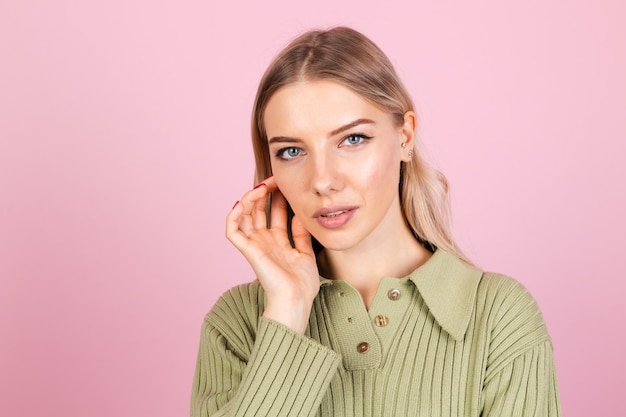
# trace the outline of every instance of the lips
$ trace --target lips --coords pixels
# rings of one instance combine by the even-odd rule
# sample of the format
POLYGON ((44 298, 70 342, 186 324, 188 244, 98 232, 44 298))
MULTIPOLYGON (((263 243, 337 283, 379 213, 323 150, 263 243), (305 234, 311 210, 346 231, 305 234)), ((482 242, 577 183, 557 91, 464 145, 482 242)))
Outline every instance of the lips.
POLYGON ((349 210, 340 210, 342 211, 338 211, 326 214, 322 214, 319 216, 329 218, 335 217, 342 214, 347 212, 349 210))
POLYGON ((354 206, 335 206, 323 208, 315 212, 313 216, 321 226, 329 229, 333 229, 341 227, 347 223, 355 214, 358 207, 354 206))

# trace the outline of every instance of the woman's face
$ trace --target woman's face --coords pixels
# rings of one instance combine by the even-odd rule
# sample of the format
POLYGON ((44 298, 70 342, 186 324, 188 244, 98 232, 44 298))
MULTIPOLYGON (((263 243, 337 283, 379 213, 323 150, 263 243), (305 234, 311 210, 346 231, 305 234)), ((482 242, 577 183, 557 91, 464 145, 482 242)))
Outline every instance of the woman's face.
POLYGON ((406 112, 404 125, 400 126, 394 123, 391 116, 351 90, 336 82, 322 81, 292 83, 278 90, 268 102, 264 117, 273 174, 279 188, 306 229, 328 250, 346 250, 380 245, 405 230, 406 226, 401 213, 398 190, 400 162, 410 160, 408 153, 413 147, 415 117, 412 112, 406 112))

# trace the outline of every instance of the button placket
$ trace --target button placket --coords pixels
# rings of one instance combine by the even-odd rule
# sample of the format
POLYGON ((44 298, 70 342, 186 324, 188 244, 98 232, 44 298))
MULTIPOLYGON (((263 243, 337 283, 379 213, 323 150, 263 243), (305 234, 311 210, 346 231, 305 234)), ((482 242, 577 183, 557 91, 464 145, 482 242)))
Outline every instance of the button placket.
POLYGON ((341 281, 333 283, 325 298, 329 309, 328 316, 332 322, 337 344, 332 346, 342 354, 344 368, 349 369, 366 369, 379 366, 382 355, 382 347, 375 331, 375 325, 371 322, 371 318, 364 306, 360 295, 357 290, 348 283, 341 281))
POLYGON ((384 359, 392 348, 396 339, 398 332, 407 320, 407 313, 413 299, 412 293, 413 289, 413 284, 408 277, 399 279, 390 277, 384 277, 379 284, 379 289, 372 303, 368 312, 369 322, 376 335, 376 339, 380 344, 384 359))

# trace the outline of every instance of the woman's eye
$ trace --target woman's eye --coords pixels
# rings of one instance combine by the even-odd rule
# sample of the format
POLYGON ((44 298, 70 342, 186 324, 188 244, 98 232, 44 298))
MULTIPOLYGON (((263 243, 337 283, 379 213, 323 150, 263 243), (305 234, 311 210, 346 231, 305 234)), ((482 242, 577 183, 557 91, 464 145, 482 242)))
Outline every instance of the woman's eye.
POLYGON ((276 154, 277 157, 282 159, 286 159, 286 160, 295 158, 299 156, 302 152, 302 150, 298 148, 294 147, 290 147, 286 148, 283 148, 279 150, 276 154))
POLYGON ((353 145, 358 145, 365 141, 369 139, 371 139, 371 137, 363 134, 352 134, 350 135, 349 135, 343 139, 342 144, 353 145))

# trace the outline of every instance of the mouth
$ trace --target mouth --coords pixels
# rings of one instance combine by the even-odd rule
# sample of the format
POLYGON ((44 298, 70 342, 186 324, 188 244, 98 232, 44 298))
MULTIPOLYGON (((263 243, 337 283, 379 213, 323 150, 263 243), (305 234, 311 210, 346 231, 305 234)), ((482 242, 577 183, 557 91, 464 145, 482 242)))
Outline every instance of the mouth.
POLYGON ((354 215, 359 207, 353 206, 335 206, 331 207, 323 208, 315 212, 313 216, 322 227, 329 229, 335 229, 344 226, 354 215))
POLYGON ((353 210, 355 210, 359 207, 356 206, 340 205, 335 206, 325 207, 318 210, 314 213, 312 217, 317 218, 321 217, 330 218, 338 216, 353 210))
POLYGON ((333 212, 324 214, 320 214, 320 217, 331 218, 338 216, 349 211, 350 210, 341 210, 333 212))

